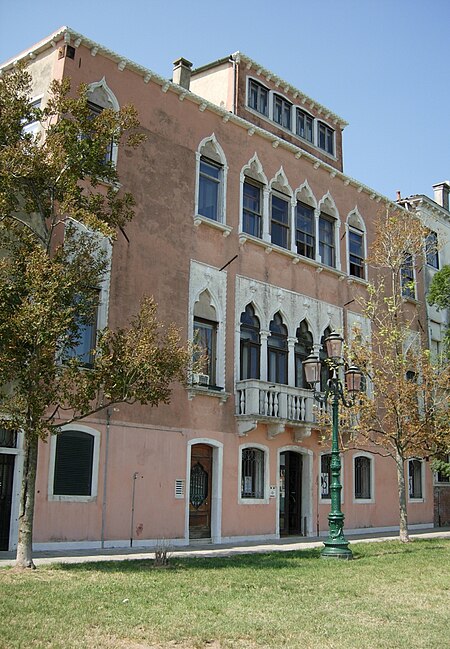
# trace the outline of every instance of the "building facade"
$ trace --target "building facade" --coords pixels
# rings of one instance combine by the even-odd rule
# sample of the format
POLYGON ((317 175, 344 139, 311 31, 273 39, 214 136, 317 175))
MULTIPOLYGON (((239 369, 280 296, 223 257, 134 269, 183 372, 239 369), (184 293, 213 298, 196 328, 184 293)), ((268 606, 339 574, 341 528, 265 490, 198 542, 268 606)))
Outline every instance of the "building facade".
MULTIPOLYGON (((325 535, 330 504, 330 450, 318 429, 312 391, 306 386, 301 362, 313 350, 325 358, 324 339, 334 328, 349 336, 355 323, 368 335, 370 327, 358 308, 358 297, 365 294, 370 271, 365 261, 373 237, 376 214, 390 204, 387 198, 343 173, 342 133, 346 123, 335 114, 241 53, 193 71, 187 59, 175 61, 173 82, 123 58, 68 28, 63 28, 20 56, 28 59, 33 79, 33 101, 46 103, 50 80, 71 77, 73 87, 87 83, 90 103, 99 108, 135 105, 147 141, 135 152, 110 151, 124 187, 136 196, 136 216, 113 247, 109 282, 102 288, 98 327, 124 327, 146 293, 155 296, 161 320, 175 322, 189 339, 195 339, 209 352, 201 372, 194 373, 190 387, 174 386, 172 402, 157 408, 124 405, 63 428, 63 432, 40 446, 37 483, 34 548, 152 546, 161 540, 183 546, 197 539, 216 541, 273 539, 283 535, 325 535)), ((395 464, 367 449, 342 453, 343 508, 347 532, 399 528, 395 464)), ((18 494, 21 474, 21 434, 0 438, 0 455, 10 502, 2 517, 3 549, 15 547, 17 536, 18 494)), ((425 460, 412 467, 408 509, 410 526, 427 526, 433 523, 433 477, 425 460)))
MULTIPOLYGON (((429 231, 425 245, 425 256, 424 275, 425 293, 427 293, 434 276, 443 266, 450 265, 450 217, 449 204, 450 184, 447 180, 433 185, 433 199, 425 195, 414 195, 406 198, 400 199, 400 203, 407 209, 415 211, 429 231)), ((446 331, 450 322, 450 315, 447 309, 440 310, 425 301, 427 312, 427 327, 429 348, 434 357, 439 357, 443 352, 443 343, 446 331)), ((434 476, 434 525, 439 526, 450 525, 450 478, 437 472, 434 476)), ((450 461, 449 456, 445 460, 450 461)))

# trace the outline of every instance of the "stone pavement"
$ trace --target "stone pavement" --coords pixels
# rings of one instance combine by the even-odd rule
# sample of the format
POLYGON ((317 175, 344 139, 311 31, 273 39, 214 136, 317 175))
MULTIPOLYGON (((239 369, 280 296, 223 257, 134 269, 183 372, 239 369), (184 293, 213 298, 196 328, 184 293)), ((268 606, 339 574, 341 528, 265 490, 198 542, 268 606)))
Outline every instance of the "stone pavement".
MULTIPOLYGON (((274 552, 284 552, 296 550, 301 550, 323 546, 324 537, 311 537, 307 538, 299 536, 261 542, 244 542, 232 544, 198 544, 187 546, 177 546, 169 550, 170 557, 226 557, 238 554, 244 554, 274 552)), ((154 549, 135 547, 131 548, 70 550, 60 550, 36 551, 33 556, 33 560, 36 566, 57 563, 75 563, 148 559, 154 559, 154 549)), ((450 540, 450 527, 444 528, 433 528, 409 531, 412 539, 434 539, 441 538, 450 540)), ((372 533, 357 535, 347 535, 349 542, 376 542, 398 539, 398 533, 372 533)), ((12 552, 0 552, 0 568, 14 565, 16 555, 12 552)))

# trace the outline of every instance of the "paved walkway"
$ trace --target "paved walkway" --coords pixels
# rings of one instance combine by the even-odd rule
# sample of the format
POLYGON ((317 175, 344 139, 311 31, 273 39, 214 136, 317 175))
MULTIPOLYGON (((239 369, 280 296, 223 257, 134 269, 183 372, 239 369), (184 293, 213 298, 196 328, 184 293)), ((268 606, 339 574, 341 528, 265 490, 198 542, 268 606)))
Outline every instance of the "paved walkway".
MULTIPOLYGON (((275 552, 283 552, 313 548, 322 547, 324 538, 313 537, 306 539, 302 537, 289 537, 265 542, 245 542, 234 544, 197 544, 181 548, 177 547, 170 551, 170 557, 225 557, 240 554, 275 552)), ((65 550, 61 551, 52 550, 35 552, 33 559, 36 566, 57 563, 74 563, 147 559, 154 559, 154 550, 143 548, 118 548, 114 549, 65 550)), ((431 539, 444 538, 450 540, 450 527, 445 528, 433 528, 410 532, 411 538, 424 539, 431 539)), ((376 534, 352 535, 347 537, 350 542, 378 542, 386 540, 397 540, 399 534, 393 532, 376 534)), ((16 555, 12 552, 0 552, 0 568, 14 565, 16 555)))

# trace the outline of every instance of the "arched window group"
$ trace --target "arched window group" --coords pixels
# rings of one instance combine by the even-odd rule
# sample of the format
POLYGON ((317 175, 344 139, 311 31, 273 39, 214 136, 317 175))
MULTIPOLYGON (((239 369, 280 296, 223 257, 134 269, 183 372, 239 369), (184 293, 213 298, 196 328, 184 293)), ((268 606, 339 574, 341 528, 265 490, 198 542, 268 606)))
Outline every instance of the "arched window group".
MULTIPOLYGON (((265 335, 267 342, 264 346, 261 339, 260 320, 256 314, 254 305, 250 303, 241 314, 240 321, 240 361, 239 376, 240 380, 253 379, 262 379, 275 384, 291 384, 304 389, 310 388, 305 379, 303 361, 313 352, 313 336, 306 320, 302 320, 297 327, 294 341, 288 338, 288 329, 280 312, 275 313, 269 325, 269 330, 265 335), (261 377, 261 369, 264 365, 268 374, 261 377)), ((323 334, 320 356, 323 363, 323 384, 325 387, 328 377, 328 367, 326 363, 326 349, 323 341, 332 330, 328 327, 323 334)))

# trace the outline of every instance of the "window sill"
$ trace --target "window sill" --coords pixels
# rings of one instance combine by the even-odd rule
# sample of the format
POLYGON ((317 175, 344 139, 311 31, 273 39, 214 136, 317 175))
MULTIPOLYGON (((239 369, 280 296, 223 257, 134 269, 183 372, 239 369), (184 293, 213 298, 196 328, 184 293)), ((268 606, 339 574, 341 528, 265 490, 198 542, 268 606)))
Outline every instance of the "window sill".
POLYGON ((208 218, 201 215, 194 215, 194 226, 198 227, 202 224, 204 224, 219 230, 222 231, 223 237, 228 237, 231 232, 233 228, 227 225, 208 218))
POLYGON ((254 498, 247 498, 239 497, 238 502, 239 505, 266 505, 270 502, 269 498, 264 498, 260 499, 254 498))
POLYGON ((347 275, 347 282, 350 286, 353 283, 355 283, 365 287, 367 287, 369 283, 366 279, 351 275, 347 275))
POLYGON ((423 503, 425 502, 425 498, 414 498, 408 497, 408 502, 412 504, 419 503, 423 503))
POLYGON ((187 389, 188 395, 188 399, 191 400, 195 397, 201 395, 209 397, 213 397, 219 399, 221 403, 225 403, 228 399, 231 394, 226 392, 221 388, 219 389, 211 387, 196 385, 190 385, 187 389))
POLYGON ((58 495, 48 494, 48 502, 68 502, 87 503, 96 501, 96 496, 87 496, 65 495, 58 495))
MULTIPOLYGON (((345 273, 338 269, 324 264, 320 262, 287 249, 244 232, 239 232, 239 243, 242 247, 247 241, 264 248, 266 253, 277 252, 291 259, 293 264, 295 265, 301 262, 316 268, 316 272, 328 271, 344 279, 348 277, 345 273)), ((366 285, 368 283, 364 280, 358 280, 366 285)))
POLYGON ((375 503, 375 499, 371 498, 372 499, 354 498, 353 499, 353 503, 356 504, 373 504, 375 503))

